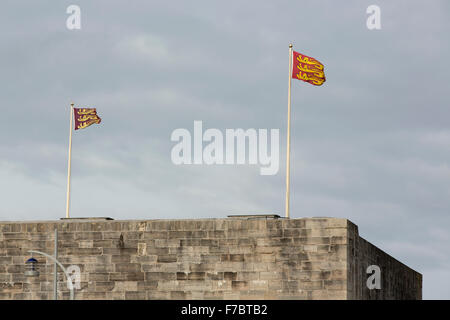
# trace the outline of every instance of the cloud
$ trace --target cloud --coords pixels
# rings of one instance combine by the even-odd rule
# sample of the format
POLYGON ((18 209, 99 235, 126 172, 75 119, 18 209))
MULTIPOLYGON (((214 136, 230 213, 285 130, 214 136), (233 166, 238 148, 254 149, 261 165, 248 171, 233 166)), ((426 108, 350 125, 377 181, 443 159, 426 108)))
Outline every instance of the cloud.
POLYGON ((125 54, 127 58, 133 57, 134 58, 140 58, 144 59, 144 62, 159 63, 163 63, 167 64, 174 63, 176 60, 170 53, 168 46, 162 38, 153 35, 147 34, 143 34, 134 36, 129 39, 126 39, 119 42, 117 50, 121 51, 125 54))

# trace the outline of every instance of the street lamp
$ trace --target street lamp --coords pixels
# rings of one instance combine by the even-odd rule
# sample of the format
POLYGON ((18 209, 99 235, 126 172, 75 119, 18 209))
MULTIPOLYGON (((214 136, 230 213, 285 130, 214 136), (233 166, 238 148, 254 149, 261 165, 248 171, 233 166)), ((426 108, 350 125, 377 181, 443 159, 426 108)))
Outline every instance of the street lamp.
MULTIPOLYGON (((54 300, 57 300, 57 265, 61 268, 66 278, 68 287, 70 291, 70 300, 74 300, 74 289, 71 277, 67 272, 63 265, 57 260, 57 231, 55 228, 55 257, 39 251, 33 250, 28 251, 29 253, 33 253, 42 255, 48 258, 53 261, 55 265, 54 270, 54 300)), ((26 267, 25 276, 39 276, 39 273, 36 268, 37 260, 33 258, 31 258, 26 261, 26 267)))
MULTIPOLYGON (((74 300, 74 289, 71 277, 61 263, 52 256, 49 255, 43 252, 32 250, 29 251, 29 253, 34 253, 42 255, 50 259, 54 262, 61 268, 63 272, 66 277, 67 284, 70 291, 70 300, 74 300)), ((37 261, 37 260, 33 258, 29 258, 26 263, 30 260, 29 266, 31 266, 29 270, 26 270, 25 275, 30 276, 37 276, 40 274, 39 273, 36 269, 35 263, 36 265, 37 261)))
POLYGON ((38 261, 32 257, 25 262, 26 263, 26 267, 25 276, 32 277, 40 276, 39 275, 39 271, 37 269, 36 265, 38 261))

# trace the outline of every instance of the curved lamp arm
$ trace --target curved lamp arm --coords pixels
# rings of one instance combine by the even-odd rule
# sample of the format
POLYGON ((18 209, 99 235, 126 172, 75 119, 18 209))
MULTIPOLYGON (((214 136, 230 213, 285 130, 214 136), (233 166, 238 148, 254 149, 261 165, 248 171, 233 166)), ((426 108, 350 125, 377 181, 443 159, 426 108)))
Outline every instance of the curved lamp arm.
POLYGON ((61 263, 52 256, 40 251, 30 250, 29 253, 34 253, 42 255, 50 259, 58 265, 63 271, 65 275, 67 280, 67 284, 69 288, 70 292, 70 300, 74 300, 74 290, 72 281, 70 276, 67 272, 66 270, 61 263))

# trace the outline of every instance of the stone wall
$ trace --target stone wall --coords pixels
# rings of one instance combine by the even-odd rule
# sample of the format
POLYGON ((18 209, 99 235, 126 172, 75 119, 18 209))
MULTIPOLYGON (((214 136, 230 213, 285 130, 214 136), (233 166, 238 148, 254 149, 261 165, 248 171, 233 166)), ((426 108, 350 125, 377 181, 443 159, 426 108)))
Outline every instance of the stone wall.
POLYGON ((407 299, 409 300, 418 299, 422 299, 422 275, 411 269, 359 236, 357 226, 349 222, 348 235, 349 233, 348 260, 348 299, 377 300, 407 299), (381 290, 369 290, 366 284, 367 279, 369 275, 366 272, 367 266, 374 265, 380 267, 381 273, 381 290))
MULTIPOLYGON (((51 299, 53 287, 53 263, 43 256, 33 255, 39 262, 39 277, 28 277, 24 275, 26 260, 31 256, 28 250, 37 250, 52 254, 54 250, 54 228, 58 229, 58 260, 64 265, 78 265, 81 271, 81 287, 75 291, 75 299, 370 299, 374 298, 401 299, 421 299, 421 275, 410 269, 359 237, 356 226, 346 219, 326 218, 280 219, 229 219, 123 221, 71 220, 36 222, 0 222, 0 299, 51 299), (383 278, 383 287, 379 292, 371 293, 365 286, 366 278, 365 269, 368 263, 378 263, 388 277, 383 278)), ((67 299, 69 293, 61 271, 59 277, 59 299, 67 299)))

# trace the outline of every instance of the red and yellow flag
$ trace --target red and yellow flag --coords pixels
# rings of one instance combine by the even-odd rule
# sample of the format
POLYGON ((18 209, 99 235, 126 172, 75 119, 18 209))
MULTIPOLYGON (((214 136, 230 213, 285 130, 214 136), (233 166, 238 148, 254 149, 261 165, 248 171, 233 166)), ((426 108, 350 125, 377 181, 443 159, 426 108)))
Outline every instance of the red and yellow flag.
POLYGON ((315 59, 299 53, 294 51, 293 54, 293 63, 292 78, 302 80, 311 84, 318 86, 322 85, 326 81, 324 71, 324 67, 322 63, 315 59))
POLYGON ((101 122, 101 118, 97 115, 96 110, 96 108, 73 108, 74 110, 75 126, 75 130, 87 128, 89 126, 95 123, 95 124, 99 124, 101 122))

